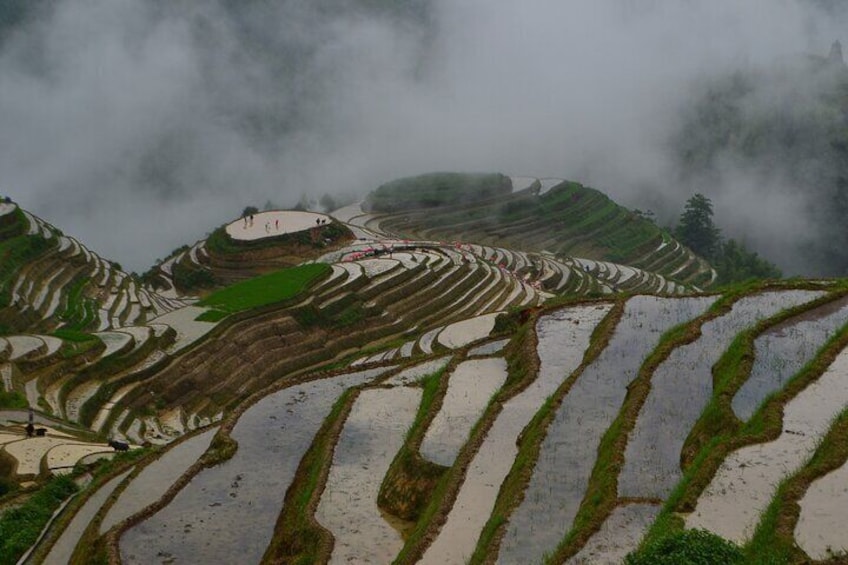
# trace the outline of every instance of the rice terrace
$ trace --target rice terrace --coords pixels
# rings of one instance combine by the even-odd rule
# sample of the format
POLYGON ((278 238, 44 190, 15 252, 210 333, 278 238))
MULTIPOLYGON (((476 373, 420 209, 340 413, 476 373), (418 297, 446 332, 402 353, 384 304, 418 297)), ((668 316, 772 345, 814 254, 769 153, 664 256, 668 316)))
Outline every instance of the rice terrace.
POLYGON ((413 563, 436 564, 493 563, 848 563, 848 282, 837 278, 783 279, 754 254, 705 258, 686 237, 686 219, 710 202, 693 196, 676 230, 666 229, 641 212, 625 208, 597 190, 570 181, 496 174, 434 173, 387 182, 359 202, 319 211, 250 209, 137 276, 5 197, 0 215, 0 563, 413 563))

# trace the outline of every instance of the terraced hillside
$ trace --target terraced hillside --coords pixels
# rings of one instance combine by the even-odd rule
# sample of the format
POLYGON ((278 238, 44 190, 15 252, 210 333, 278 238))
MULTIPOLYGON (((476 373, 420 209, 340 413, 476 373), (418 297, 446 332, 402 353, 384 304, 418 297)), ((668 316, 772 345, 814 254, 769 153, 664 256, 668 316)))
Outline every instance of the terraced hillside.
POLYGON ((328 250, 350 242, 353 238, 351 232, 342 224, 323 214, 300 213, 300 219, 309 229, 294 229, 280 224, 280 218, 284 217, 291 223, 292 212, 268 211, 251 215, 214 230, 208 237, 177 250, 150 271, 146 278, 166 295, 189 294, 221 287, 257 276, 268 271, 293 266, 315 258, 328 250))
POLYGON ((165 297, 139 284, 113 263, 102 258, 72 237, 66 236, 49 224, 12 204, 0 204, 0 329, 7 333, 17 331, 49 331, 59 328, 78 330, 101 331, 144 323, 184 305, 181 301, 165 297))
POLYGON ((838 481, 848 456, 844 441, 846 412, 844 354, 848 316, 848 287, 813 282, 751 287, 723 295, 668 297, 644 295, 577 299, 467 323, 458 344, 450 325, 436 334, 431 354, 416 340, 409 356, 388 344, 380 356, 363 354, 340 364, 271 384, 223 417, 219 425, 194 432, 155 456, 117 465, 85 491, 60 526, 50 531, 35 555, 61 561, 75 551, 79 563, 101 554, 126 563, 201 561, 278 562, 532 562, 616 563, 647 538, 646 553, 661 540, 687 535, 687 528, 701 527, 738 544, 744 562, 767 552, 795 563, 837 556, 848 543, 841 522, 838 481), (81 515, 92 525, 75 525, 81 515))
POLYGON ((369 199, 369 206, 375 215, 367 224, 382 231, 406 237, 467 241, 526 251, 549 252, 555 255, 584 257, 590 259, 624 264, 653 272, 683 283, 707 287, 715 280, 715 273, 709 265, 644 217, 617 204, 599 191, 569 181, 516 177, 438 174, 399 180, 380 187, 369 199), (490 189, 483 192, 479 184, 490 189), (473 185, 469 178, 479 180, 473 185))
MULTIPOLYGON (((620 262, 569 255, 550 245, 536 252, 463 237, 457 241, 399 238, 381 230, 399 216, 376 216, 355 205, 325 215, 277 210, 222 226, 239 259, 226 268, 208 261, 209 238, 169 264, 193 263, 218 277, 212 288, 191 299, 162 264, 157 275, 169 298, 144 288, 176 309, 96 332, 22 314, 0 340, 0 562, 92 563, 266 562, 271 563, 619 563, 633 550, 633 563, 655 563, 658 556, 692 548, 716 562, 803 562, 848 559, 843 481, 848 458, 848 375, 843 352, 848 340, 848 286, 842 280, 763 282, 707 294, 685 280, 620 262), (27 437, 28 406, 44 436, 27 437), (126 442, 127 453, 109 453, 108 439, 126 442)), ((25 273, 39 289, 78 263, 58 251, 58 230, 30 234, 25 212, 9 205, 4 249, 26 248, 7 280, 16 281, 25 273)), ((502 181, 490 196, 495 199, 519 197, 502 181)), ((544 191, 558 183, 503 178, 544 191)), ((482 176, 469 185, 471 191, 487 190, 492 177, 482 176)))

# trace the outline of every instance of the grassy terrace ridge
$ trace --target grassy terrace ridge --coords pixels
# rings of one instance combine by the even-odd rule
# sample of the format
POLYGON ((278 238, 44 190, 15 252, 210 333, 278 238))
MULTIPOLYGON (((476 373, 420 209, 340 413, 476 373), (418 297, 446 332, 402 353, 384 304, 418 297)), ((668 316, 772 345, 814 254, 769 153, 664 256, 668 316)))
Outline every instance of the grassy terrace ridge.
MULTIPOLYGON (((848 409, 837 418, 811 459, 805 467, 781 483, 773 500, 764 513, 751 541, 745 548, 745 555, 756 556, 763 562, 780 563, 805 563, 809 558, 800 550, 795 540, 794 531, 798 521, 800 512, 799 502, 814 481, 841 467, 848 459, 848 409)), ((838 562, 844 563, 844 559, 838 562)))
POLYGON ((432 491, 447 468, 426 460, 419 453, 420 446, 429 427, 439 410, 447 389, 448 379, 443 377, 452 373, 460 359, 454 357, 447 366, 421 379, 418 384, 423 389, 421 402, 415 419, 408 431, 404 442, 391 464, 382 482, 378 498, 378 505, 382 510, 404 522, 414 524, 429 501, 432 491))
POLYGON ((421 511, 414 530, 410 532, 405 544, 394 562, 404 564, 413 563, 420 559, 427 547, 437 536, 437 530, 445 521, 464 481, 466 470, 501 410, 502 404, 525 388, 535 376, 538 368, 538 362, 534 361, 536 344, 535 333, 530 330, 532 323, 527 320, 533 318, 532 309, 507 315, 508 320, 501 322, 515 329, 512 339, 503 352, 508 364, 508 378, 499 391, 494 395, 483 413, 469 433, 467 442, 460 451, 451 467, 440 477, 431 491, 429 500, 421 511))
MULTIPOLYGON (((638 261, 656 263, 655 272, 668 275, 692 257, 691 266, 674 278, 684 283, 703 278, 699 273, 706 270, 706 263, 680 245, 680 251, 660 261, 656 256, 671 250, 656 251, 660 241, 674 241, 671 235, 641 214, 623 207, 598 190, 570 181, 564 181, 540 196, 534 191, 500 194, 490 197, 456 202, 451 206, 432 207, 389 205, 382 208, 376 203, 373 210, 390 213, 380 221, 386 229, 408 237, 419 237, 425 239, 453 239, 532 252, 546 251, 643 267, 638 261)), ((373 203, 385 198, 377 190, 370 197, 373 203)), ((422 184, 430 177, 415 177, 415 186, 422 184)), ((404 194, 396 187, 397 198, 404 194)))
MULTIPOLYGON (((568 392, 589 365, 595 361, 609 343, 623 314, 625 299, 615 301, 614 306, 598 324, 593 331, 588 346, 578 367, 564 379, 558 388, 542 405, 523 431, 519 439, 518 453, 508 475, 504 480, 491 515, 481 534, 476 550, 469 563, 485 563, 494 559, 505 531, 509 515, 515 510, 524 498, 524 492, 532 476, 547 430, 568 392)), ((535 329, 538 316, 531 321, 535 329)))
POLYGON ((229 313, 233 313, 252 309, 291 299, 306 289, 320 278, 329 274, 332 268, 328 265, 321 263, 312 263, 284 269, 231 285, 208 296, 199 302, 198 305, 211 307, 217 310, 229 313))
MULTIPOLYGON (((134 464, 148 455, 149 451, 145 447, 121 453, 116 453, 113 458, 99 461, 90 470, 92 478, 90 483, 81 490, 77 496, 71 499, 63 511, 59 514, 46 531, 44 537, 34 549, 27 562, 32 563, 41 563, 79 510, 87 501, 104 483, 123 472, 134 464)), ((82 467, 78 467, 70 477, 76 476, 82 467)), ((91 535, 89 542, 93 542, 95 535, 91 535)), ((88 558, 85 563, 93 563, 88 558)))
POLYGON ((618 504, 618 477, 624 464, 624 455, 629 435, 634 427, 640 411, 649 394, 651 385, 650 380, 655 370, 676 348, 695 341, 701 335, 700 328, 703 323, 728 311, 734 302, 753 289, 744 287, 716 302, 707 313, 670 329, 662 335, 658 344, 643 362, 635 378, 628 387, 628 392, 618 415, 603 435, 598 448, 598 453, 583 500, 571 528, 556 550, 555 557, 559 560, 564 560, 576 554, 602 525, 618 504))
POLYGON ((510 178, 498 173, 457 173, 439 172, 394 180, 379 187, 369 196, 368 202, 374 211, 389 212, 458 205, 475 202, 511 193, 513 187, 510 178))
POLYGON ((274 535, 262 559, 262 563, 287 563, 308 564, 328 561, 334 542, 332 535, 314 518, 332 464, 333 450, 355 401, 363 387, 359 386, 345 391, 336 402, 316 435, 315 439, 301 460, 293 481, 286 493, 284 503, 275 526, 274 535))
POLYGON ((7 564, 13 564, 35 543, 42 530, 54 512, 64 500, 77 491, 77 486, 70 476, 60 476, 52 479, 22 504, 5 512, 0 515, 0 563, 7 564))
MULTIPOLYGON (((747 423, 743 424, 736 418, 730 405, 734 393, 749 375, 754 357, 754 341, 759 334, 791 317, 846 295, 843 285, 821 299, 779 313, 740 333, 713 368, 714 391, 713 396, 687 439, 683 452, 684 472, 683 477, 665 502, 661 511, 643 540, 637 553, 637 557, 666 539, 673 539, 682 535, 684 524, 678 513, 692 511, 700 495, 710 482, 724 460, 732 452, 745 446, 774 440, 781 434, 783 419, 783 406, 825 372, 839 354, 848 344, 848 326, 842 328, 819 350, 819 354, 805 366, 781 389, 769 395, 747 423)), ((807 561, 799 559, 792 532, 772 529, 770 534, 760 533, 761 528, 770 528, 767 522, 771 512, 771 520, 780 512, 785 522, 787 510, 769 507, 754 539, 744 550, 747 559, 765 563, 794 563, 807 561), (769 560, 760 561, 757 551, 766 549, 762 541, 766 537, 773 539, 781 534, 784 538, 780 550, 771 547, 769 560)), ((771 504, 788 495, 781 489, 771 504)), ((758 290, 770 290, 780 285, 764 285, 758 290)), ((796 484, 793 492, 799 497, 796 484)))

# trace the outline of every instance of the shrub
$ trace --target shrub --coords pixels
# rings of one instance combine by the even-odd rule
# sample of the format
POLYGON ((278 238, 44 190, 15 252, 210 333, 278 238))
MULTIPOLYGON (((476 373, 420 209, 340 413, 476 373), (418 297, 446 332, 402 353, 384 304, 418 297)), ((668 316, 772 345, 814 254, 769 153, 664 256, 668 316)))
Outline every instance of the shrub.
POLYGON ((739 547, 724 539, 705 530, 684 530, 668 537, 663 538, 650 543, 637 552, 629 554, 625 560, 626 565, 731 565, 743 562, 743 554, 739 547))
POLYGON ((35 542, 43 528, 61 502, 76 491, 78 487, 69 476, 61 476, 53 479, 20 506, 11 509, 0 515, 0 563, 15 563, 31 545, 35 542))
POLYGON ((11 409, 24 409, 28 407, 28 403, 25 397, 20 393, 15 391, 7 392, 1 389, 0 390, 0 408, 11 409))

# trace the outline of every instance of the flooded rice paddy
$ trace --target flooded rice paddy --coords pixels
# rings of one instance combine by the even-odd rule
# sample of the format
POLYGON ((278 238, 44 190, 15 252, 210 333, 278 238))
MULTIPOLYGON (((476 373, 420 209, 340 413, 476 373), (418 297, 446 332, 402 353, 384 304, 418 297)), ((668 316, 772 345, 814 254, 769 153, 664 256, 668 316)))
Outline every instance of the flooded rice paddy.
POLYGON ((798 470, 811 456, 830 427, 832 421, 848 404, 848 350, 844 350, 823 375, 786 404, 781 435, 771 442, 744 447, 732 453, 727 457, 698 501, 696 508, 685 520, 688 528, 704 528, 737 543, 743 543, 751 537, 763 511, 768 505, 781 481, 798 470))
POLYGON ((625 464, 619 478, 618 490, 621 497, 638 497, 665 498, 681 477, 679 464, 682 447, 687 436, 712 394, 712 368, 739 332, 763 319, 770 317, 785 309, 819 298, 823 292, 794 290, 770 292, 744 297, 734 303, 729 312, 704 323, 701 328, 701 336, 695 341, 675 349, 655 371, 651 379, 651 390, 630 435, 625 455, 625 464))
POLYGON ((121 493, 101 523, 100 530, 101 535, 118 523, 142 510, 162 497, 165 493, 177 480, 207 449, 217 431, 216 427, 202 432, 176 445, 168 450, 159 458, 148 465, 135 477, 131 479, 128 485, 121 493))
POLYGON ((186 485, 166 507, 126 532, 121 538, 121 552, 124 563, 152 563, 167 559, 183 562, 259 563, 269 543, 288 488, 303 456, 333 405, 346 389, 372 381, 393 368, 389 367, 356 372, 293 386, 267 396, 244 412, 230 434, 240 446, 231 459, 201 472, 186 485))
POLYGON ((423 556, 422 563, 441 565, 445 563, 464 563, 472 554, 482 530, 493 508, 501 485, 513 463, 517 451, 516 440, 541 405, 580 364, 594 328, 612 307, 608 304, 564 308, 541 318, 536 327, 539 345, 540 367, 536 380, 518 395, 507 401, 471 462, 457 497, 438 536, 423 556))
POLYGON ((620 506, 616 507, 598 532, 594 534, 580 551, 566 562, 569 565, 617 565, 623 562, 626 555, 637 548, 644 535, 659 513, 661 507, 657 505, 638 503, 620 506))
POLYGON ((406 434, 415 417, 422 393, 420 389, 398 387, 389 389, 374 389, 361 392, 349 413, 334 451, 332 465, 315 516, 318 522, 331 532, 335 541, 330 563, 390 563, 403 546, 401 534, 382 518, 377 502, 380 486, 391 462, 402 445, 406 434))
POLYGON ((88 498, 62 533, 45 558, 44 565, 62 565, 68 563, 73 552, 82 535, 106 500, 123 480, 129 475, 132 468, 108 481, 88 498))
POLYGON ((818 479, 811 484, 803 498, 799 501, 800 512, 795 531, 796 543, 814 560, 824 560, 836 554, 848 555, 848 529, 845 525, 848 521, 848 462, 836 470, 818 479))
POLYGON ((492 396, 498 391, 507 378, 507 363, 502 357, 485 359, 464 361, 458 365, 450 376, 446 393, 440 409, 432 421, 421 444, 420 453, 426 459, 444 466, 451 466, 459 451, 466 442, 471 429, 480 417, 492 396))
POLYGON ((755 340, 755 358, 750 375, 733 398, 732 407, 737 417, 744 421, 748 420, 768 395, 780 389, 805 365, 812 359, 818 351, 848 320, 848 296, 803 313, 765 332, 755 340))
POLYGON ((585 493, 594 464, 601 438, 618 414, 627 392, 628 385, 636 376, 644 360, 657 345, 663 333, 675 326, 699 316, 715 301, 714 297, 670 299, 650 296, 637 296, 629 300, 607 347, 574 383, 561 404, 542 444, 537 462, 522 502, 510 517, 499 555, 501 563, 536 562, 554 551, 573 521, 585 493))

